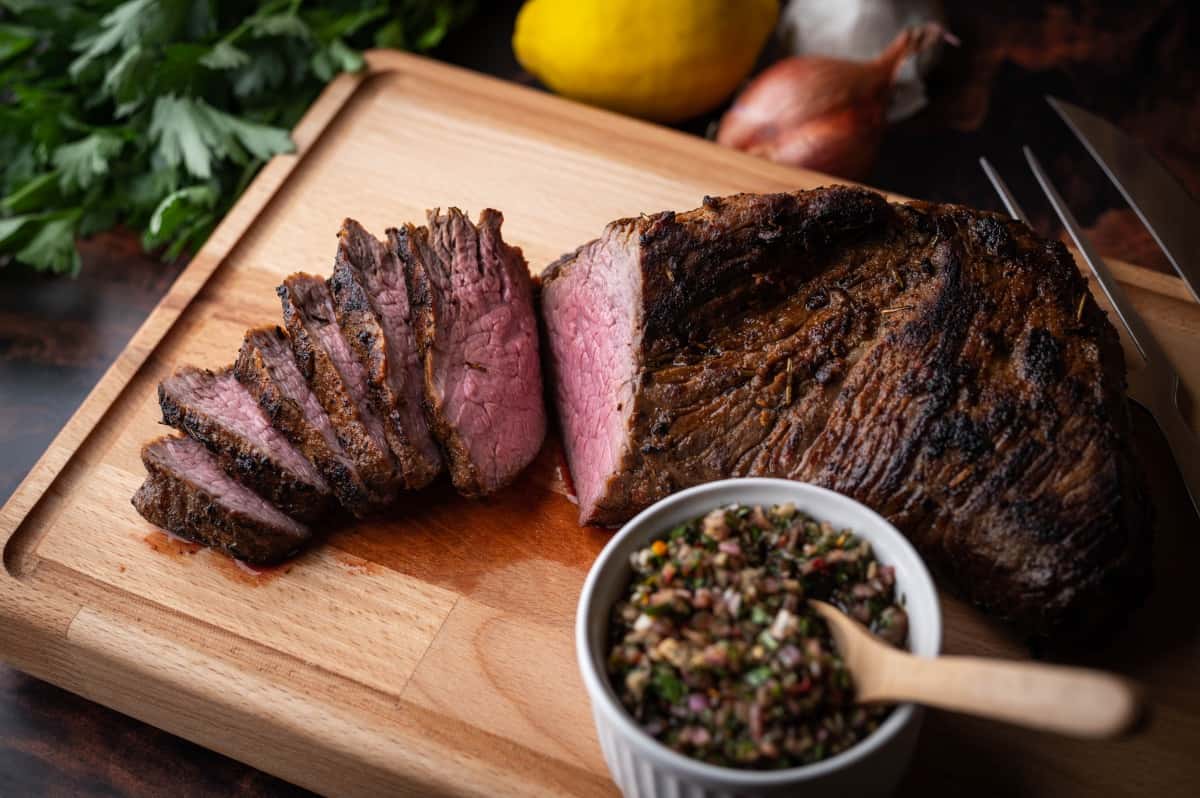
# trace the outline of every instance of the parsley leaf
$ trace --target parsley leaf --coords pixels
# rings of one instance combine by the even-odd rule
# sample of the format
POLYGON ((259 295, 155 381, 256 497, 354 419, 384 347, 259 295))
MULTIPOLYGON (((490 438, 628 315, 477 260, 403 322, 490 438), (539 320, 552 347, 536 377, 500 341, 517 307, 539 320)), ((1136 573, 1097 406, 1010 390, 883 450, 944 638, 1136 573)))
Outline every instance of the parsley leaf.
POLYGON ((119 5, 101 19, 98 29, 85 32, 77 41, 73 48, 83 53, 70 65, 70 74, 76 79, 101 57, 119 48, 124 49, 143 43, 158 43, 166 40, 172 31, 170 9, 181 4, 167 0, 131 0, 119 5))
POLYGON ((201 64, 211 69, 221 70, 236 69, 246 66, 251 60, 250 56, 230 42, 222 40, 216 43, 205 56, 200 59, 201 64))
POLYGON ((204 179, 211 177, 214 136, 198 101, 171 95, 156 99, 148 135, 157 143, 156 155, 168 168, 175 169, 182 163, 192 175, 204 179))
POLYGON ((76 225, 80 211, 67 211, 52 215, 40 222, 32 237, 15 254, 17 258, 38 270, 72 274, 78 274, 81 263, 74 241, 76 225))
POLYGON ((35 30, 31 28, 11 25, 0 25, 0 63, 4 62, 17 56, 34 46, 37 41, 37 35, 35 30))
POLYGON ((268 37, 290 37, 305 40, 310 39, 312 34, 308 26, 297 16, 291 12, 252 16, 249 21, 249 29, 252 35, 259 38, 268 37))
POLYGON ((139 107, 143 101, 152 68, 148 51, 136 44, 126 50, 119 58, 105 73, 101 86, 102 95, 110 97, 116 105, 114 115, 118 118, 127 116, 139 107))
POLYGON ((5 218, 0 218, 0 247, 19 247, 24 245, 30 236, 30 232, 39 224, 45 221, 46 215, 22 215, 5 218))
POLYGON ((236 71, 232 77, 234 93, 242 98, 250 98, 280 86, 286 81, 290 69, 281 55, 273 51, 258 51, 252 58, 251 62, 245 67, 236 71))
POLYGON ((60 146, 54 151, 53 162, 59 172, 59 186, 65 193, 73 188, 87 189, 108 173, 110 161, 119 154, 124 145, 123 139, 109 132, 99 131, 77 141, 60 146))
POLYGON ((200 246, 260 167, 272 157, 295 149, 288 132, 326 83, 340 72, 363 69, 361 50, 374 45, 429 50, 474 10, 473 0, 247 0, 240 3, 214 3, 209 0, 0 0, 0 267, 13 261, 41 270, 73 275, 81 264, 73 240, 121 223, 141 233, 143 246, 172 258, 200 246))
POLYGON ((334 39, 327 47, 319 50, 314 55, 312 61, 312 68, 315 74, 324 80, 330 80, 342 71, 356 72, 362 69, 364 64, 363 57, 356 51, 350 48, 340 39, 334 39))
POLYGON ((199 99, 171 95, 158 98, 155 104, 149 133, 158 144, 157 154, 167 166, 173 169, 183 164, 192 176, 205 179, 212 176, 213 159, 227 159, 241 164, 247 160, 247 152, 256 159, 265 160, 277 154, 293 151, 294 147, 286 130, 241 119, 218 110, 199 99))
POLYGON ((152 215, 143 237, 143 245, 148 249, 154 249, 168 244, 168 257, 176 257, 181 249, 192 239, 215 224, 215 217, 211 212, 219 200, 219 187, 213 182, 190 186, 174 191, 162 200, 152 215))
POLYGON ((29 213, 52 204, 60 197, 58 189, 59 181, 59 175, 56 170, 39 174, 29 179, 0 201, 0 208, 10 213, 17 214, 29 213))

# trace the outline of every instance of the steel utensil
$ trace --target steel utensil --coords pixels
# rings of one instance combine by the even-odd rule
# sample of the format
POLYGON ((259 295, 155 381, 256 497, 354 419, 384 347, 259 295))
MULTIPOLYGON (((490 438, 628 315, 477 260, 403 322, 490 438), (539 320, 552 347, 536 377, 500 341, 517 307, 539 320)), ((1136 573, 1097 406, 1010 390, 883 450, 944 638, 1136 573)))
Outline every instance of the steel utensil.
MULTIPOLYGON (((1030 148, 1024 147, 1023 151, 1029 165, 1047 198, 1101 287, 1145 362, 1143 368, 1130 370, 1128 395, 1150 412, 1167 441, 1196 512, 1200 517, 1200 440, 1184 418, 1178 406, 1179 377, 1156 339, 1134 307, 1104 261, 1095 253, 1075 218, 1030 148)), ((1013 218, 1025 221, 1026 215, 985 157, 980 163, 1013 218)))
POLYGON ((1153 236, 1195 298, 1200 302, 1200 205, 1162 164, 1138 142, 1104 119, 1067 102, 1048 96, 1047 100, 1106 173, 1153 236))

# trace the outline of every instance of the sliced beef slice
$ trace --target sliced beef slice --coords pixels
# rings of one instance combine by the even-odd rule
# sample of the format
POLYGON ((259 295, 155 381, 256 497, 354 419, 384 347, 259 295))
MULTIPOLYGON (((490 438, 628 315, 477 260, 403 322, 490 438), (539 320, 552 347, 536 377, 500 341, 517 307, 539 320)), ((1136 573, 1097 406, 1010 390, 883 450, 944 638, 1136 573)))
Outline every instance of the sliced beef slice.
POLYGON ((252 395, 238 381, 230 368, 218 372, 185 366, 160 383, 158 393, 164 422, 203 443, 213 452, 226 472, 294 518, 310 522, 319 519, 330 506, 331 495, 327 484, 315 467, 271 423, 252 395))
POLYGON ((545 270, 541 294, 547 366, 583 522, 618 524, 671 491, 725 476, 775 476, 815 482, 855 497, 888 517, 975 602, 1037 634, 1097 627, 1143 588, 1150 542, 1144 486, 1137 474, 1123 396, 1124 365, 1119 341, 1061 243, 1040 240, 1025 226, 988 213, 932 204, 889 205, 880 195, 858 189, 832 188, 808 192, 708 199, 702 209, 614 221, 600 237, 545 270))
POLYGON ((428 213, 428 226, 388 230, 392 246, 406 267, 418 346, 424 364, 426 404, 432 429, 444 448, 454 485, 466 496, 487 495, 508 484, 538 454, 546 429, 536 318, 532 302, 532 282, 521 251, 504 243, 500 233, 502 214, 490 209, 483 211, 476 226, 457 208, 445 213, 435 210, 428 213))
POLYGON ((376 500, 385 504, 393 500, 400 485, 398 467, 388 445, 383 423, 368 399, 366 373, 347 343, 337 322, 331 294, 325 281, 315 275, 295 274, 286 279, 277 290, 281 299, 284 320, 291 338, 296 363, 328 416, 338 440, 376 500))
POLYGON ((329 282, 339 323, 347 341, 365 370, 368 395, 383 424, 384 434, 399 464, 405 487, 417 490, 429 484, 441 470, 442 458, 423 411, 424 379, 411 324, 409 299, 403 269, 393 251, 352 219, 346 219, 341 228, 334 272, 329 282))
POLYGON ((312 536, 308 527, 283 513, 269 502, 229 476, 219 465, 214 455, 200 442, 190 438, 166 436, 143 446, 142 458, 149 475, 131 500, 137 511, 150 522, 176 535, 226 552, 236 558, 255 564, 271 564, 294 556, 308 544, 312 536))
POLYGON ((247 330, 233 370, 237 378, 255 400, 268 419, 319 471, 341 505, 355 516, 362 517, 369 515, 377 504, 353 462, 338 440, 331 421, 296 364, 289 336, 276 325, 247 330))

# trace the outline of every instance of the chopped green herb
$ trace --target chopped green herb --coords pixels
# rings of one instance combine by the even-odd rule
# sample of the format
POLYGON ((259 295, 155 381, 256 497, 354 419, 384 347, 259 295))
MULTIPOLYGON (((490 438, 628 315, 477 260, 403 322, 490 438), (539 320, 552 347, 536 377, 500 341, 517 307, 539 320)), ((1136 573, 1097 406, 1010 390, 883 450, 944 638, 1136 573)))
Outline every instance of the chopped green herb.
POLYGON ((874 561, 869 546, 851 533, 807 518, 792 505, 773 508, 732 506, 677 526, 629 558, 635 574, 627 595, 613 609, 608 670, 625 707, 648 731, 676 750, 707 762, 753 768, 781 768, 814 762, 849 748, 876 728, 890 709, 853 704, 853 680, 837 653, 824 623, 807 607, 807 597, 822 599, 841 607, 892 644, 903 645, 907 637, 907 617, 895 599, 894 572, 874 561))
POLYGON ((760 686, 770 679, 773 673, 772 669, 766 666, 762 666, 747 672, 744 678, 747 683, 754 687, 760 686))
POLYGON ((684 683, 667 667, 660 667, 655 669, 653 680, 654 688, 661 697, 668 702, 674 704, 682 699, 686 690, 684 683))

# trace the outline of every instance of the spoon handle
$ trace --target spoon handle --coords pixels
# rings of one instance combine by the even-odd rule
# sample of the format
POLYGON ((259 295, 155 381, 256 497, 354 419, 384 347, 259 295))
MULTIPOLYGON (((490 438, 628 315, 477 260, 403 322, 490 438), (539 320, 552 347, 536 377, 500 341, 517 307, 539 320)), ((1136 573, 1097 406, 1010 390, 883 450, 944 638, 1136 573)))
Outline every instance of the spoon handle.
POLYGON ((939 708, 993 718, 1033 728, 1090 738, 1112 738, 1131 731, 1142 717, 1142 700, 1139 692, 1130 682, 1117 676, 1089 669, 967 657, 922 658, 895 652, 895 659, 886 669, 886 676, 860 692, 861 701, 913 701, 939 708))

